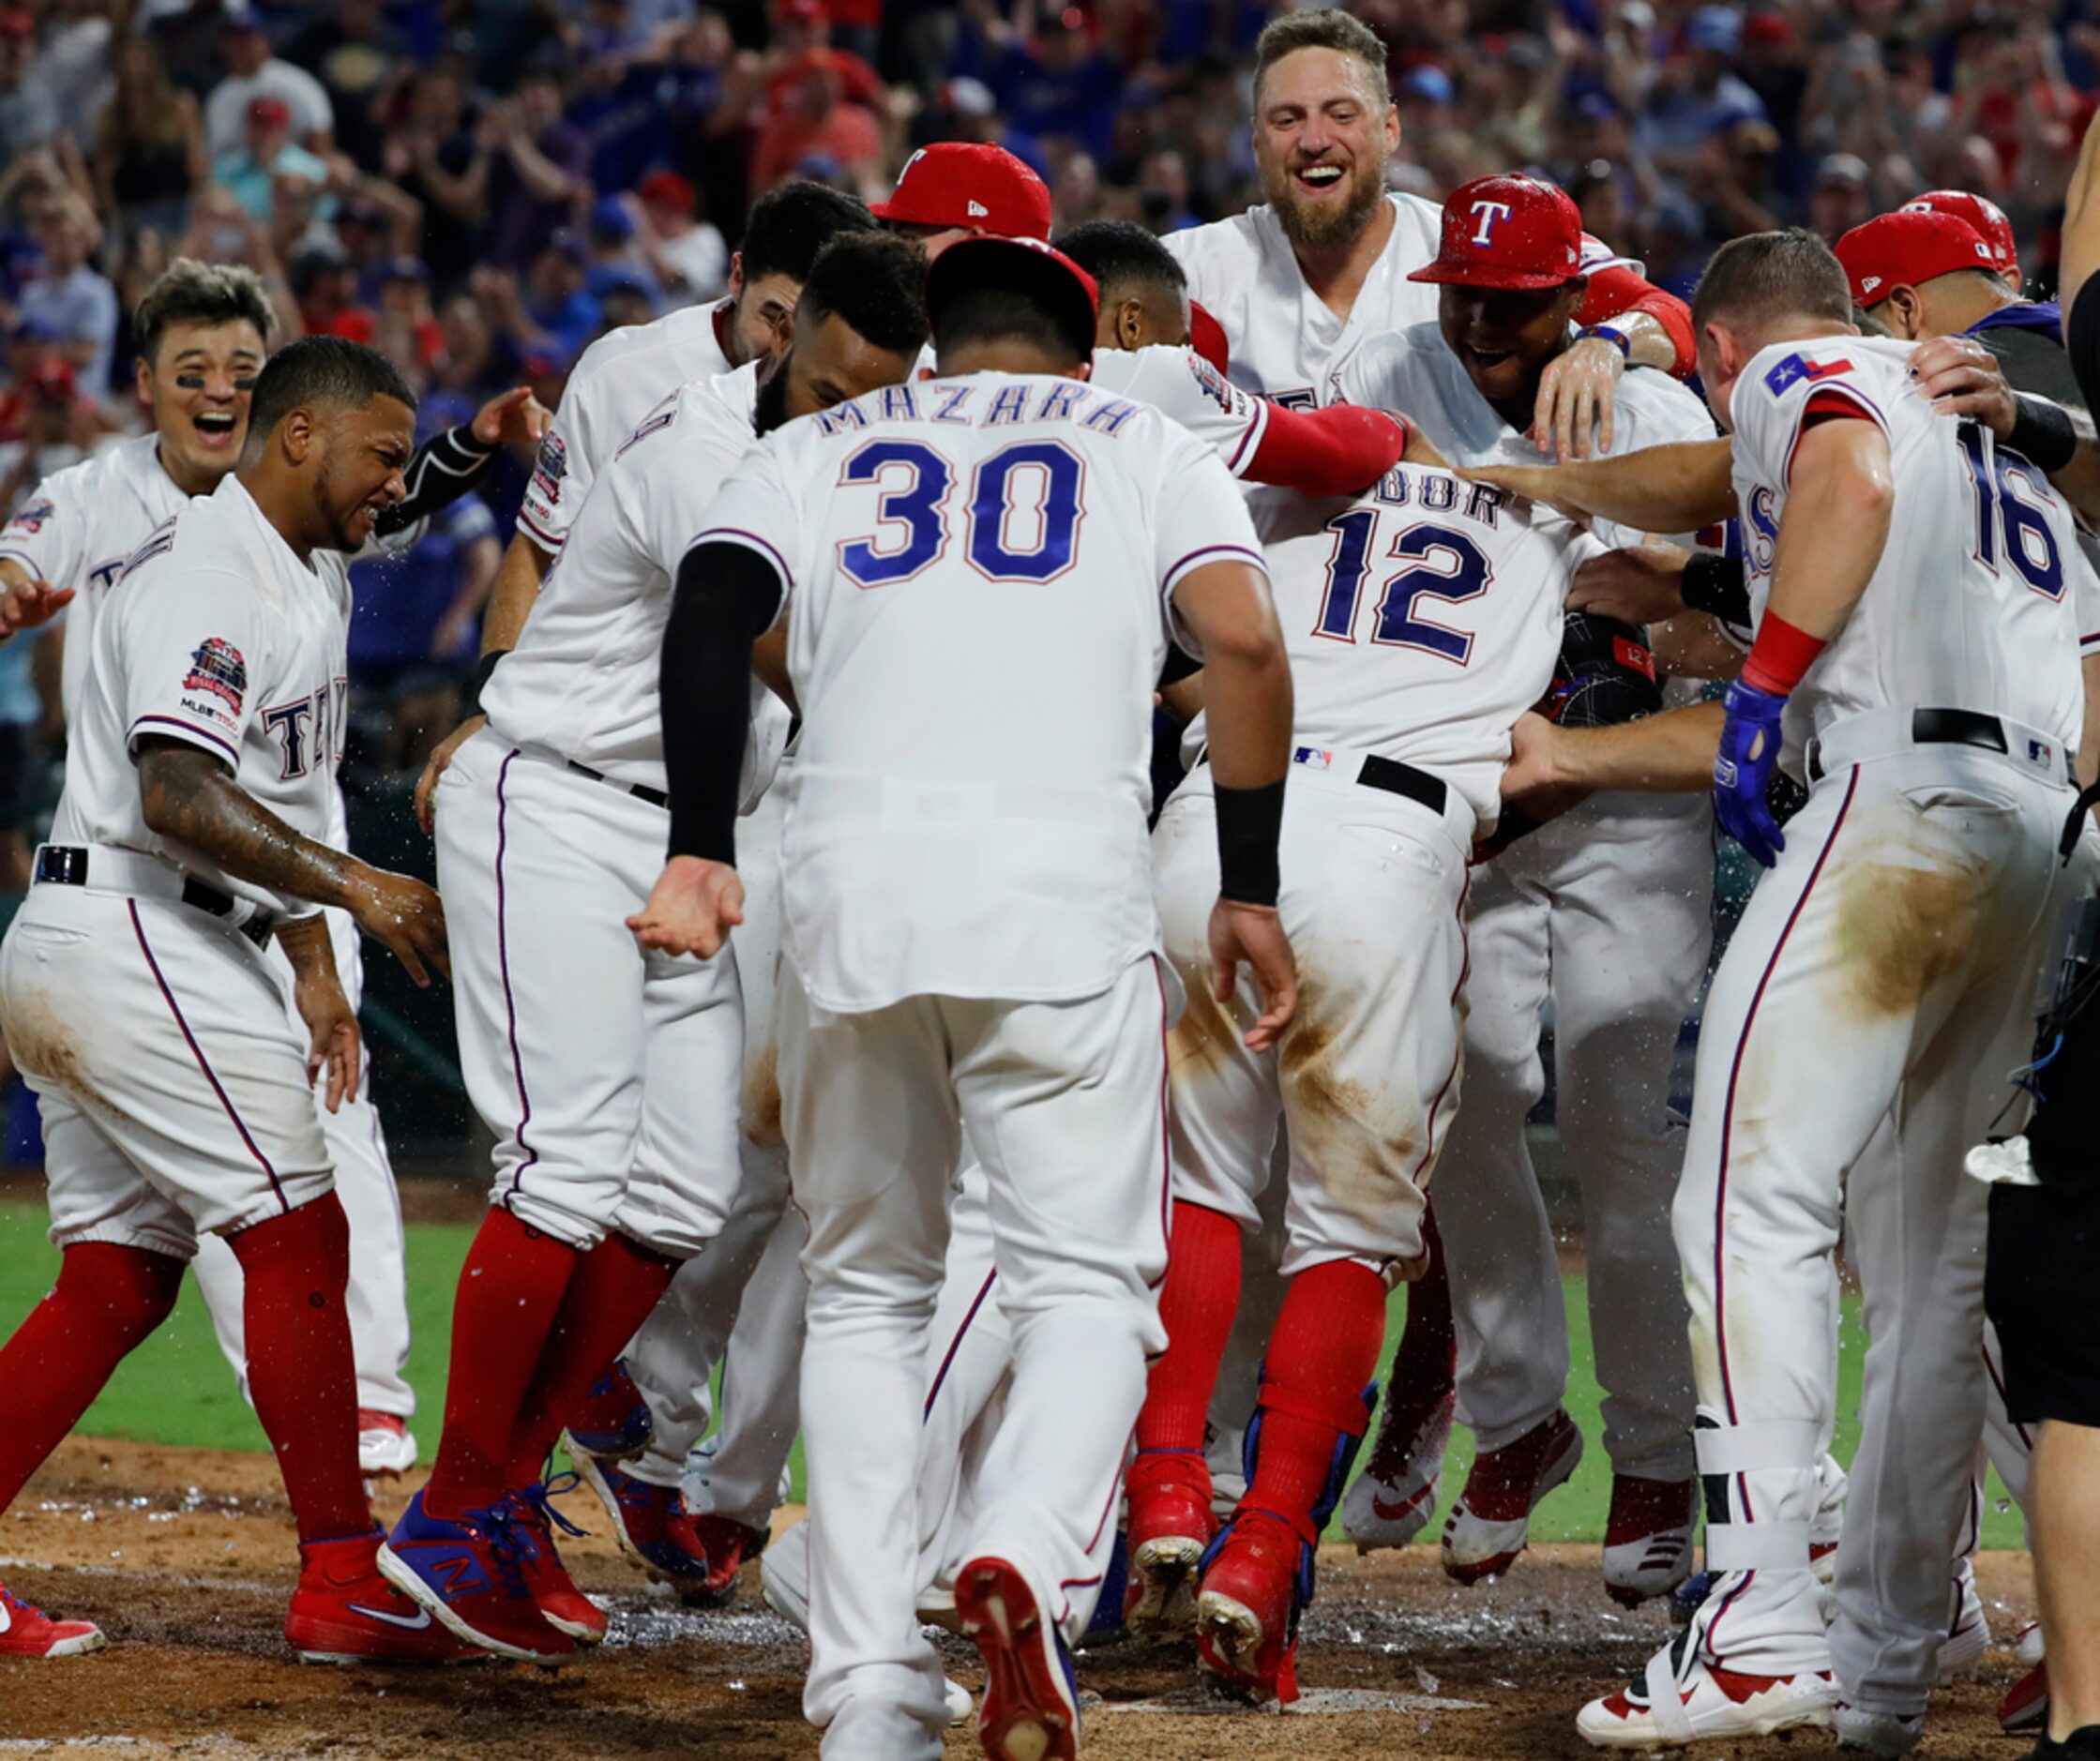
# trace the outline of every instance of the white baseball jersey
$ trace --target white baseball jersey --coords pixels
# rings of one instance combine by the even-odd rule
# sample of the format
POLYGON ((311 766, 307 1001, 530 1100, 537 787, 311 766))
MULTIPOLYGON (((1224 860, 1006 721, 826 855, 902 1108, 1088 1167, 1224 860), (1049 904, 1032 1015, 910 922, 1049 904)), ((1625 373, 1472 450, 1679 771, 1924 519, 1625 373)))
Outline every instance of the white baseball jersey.
POLYGON ((701 540, 740 543, 768 558, 786 583, 790 667, 805 718, 784 817, 785 950, 812 999, 833 1012, 871 1011, 916 994, 1040 1001, 1095 997, 1157 943, 1147 836, 1152 689, 1166 651, 1173 589, 1192 569, 1230 557, 1261 566, 1255 533, 1234 484, 1214 454, 1156 412, 1075 380, 986 373, 889 388, 791 425, 756 445, 712 511, 701 540))
MULTIPOLYGON (((515 649, 498 665, 481 699, 491 727, 506 743, 552 753, 627 785, 665 788, 657 671, 676 570, 716 494, 752 444, 757 362, 733 372, 687 385, 659 404, 601 465, 597 487, 580 510, 515 649)), ((786 707, 755 678, 743 792, 747 808, 771 781, 791 719, 786 707)))
POLYGON ((1167 234, 1161 241, 1185 267, 1190 296, 1216 317, 1229 339, 1234 380, 1292 408, 1310 407, 1322 400, 1333 364, 1365 339, 1436 317, 1438 288, 1408 281, 1407 275, 1436 259, 1443 215, 1438 204, 1409 194, 1387 195, 1395 222, 1388 242, 1368 274, 1345 322, 1308 286, 1274 208, 1263 203, 1222 221, 1167 234))
POLYGON ((350 590, 341 556, 316 550, 310 564, 299 560, 232 474, 213 495, 189 502, 129 557, 96 625, 90 665, 51 841, 57 844, 103 844, 162 856, 192 874, 273 911, 303 916, 315 907, 224 874, 203 853, 160 838, 144 824, 133 752, 142 737, 174 738, 206 750, 225 765, 241 790, 300 834, 325 844, 340 838, 335 775, 342 743, 350 590))
POLYGON ((608 459, 666 397, 689 382, 713 379, 733 369, 723 341, 733 307, 728 303, 682 309, 649 324, 613 329, 588 347, 575 365, 550 429, 542 441, 519 515, 517 529, 542 549, 558 553, 594 481, 608 459))
POLYGON ((1244 475, 1259 450, 1267 426, 1269 402, 1236 386, 1191 347, 1152 346, 1133 351, 1095 350, 1090 384, 1114 396, 1151 405, 1211 447, 1235 477, 1244 475))
POLYGON ((62 703, 68 727, 77 720, 96 616, 127 559, 154 530, 189 501, 159 461, 159 435, 151 432, 106 448, 44 480, 0 534, 0 557, 14 559, 55 587, 73 587, 77 595, 63 614, 68 633, 61 677, 62 703))
POLYGON ((1355 501, 1291 498, 1263 507, 1260 521, 1294 680, 1294 742, 1316 754, 1334 747, 1378 754, 1428 770, 1460 791, 1484 827, 1500 813, 1499 787, 1516 721, 1545 695, 1560 651, 1565 596, 1575 567, 1602 548, 1560 514, 1430 467, 1400 465, 1355 501))
POLYGON ((1769 346, 1751 359, 1730 392, 1734 484, 1743 519, 1752 610, 1761 622, 1794 452, 1806 424, 1826 413, 1873 421, 1889 437, 1896 498, 1884 553, 1858 605, 1792 692, 1785 724, 1790 749, 1851 714, 1881 707, 1942 706, 2002 715, 2049 733, 2076 751, 2083 705, 2074 583, 2084 565, 2069 512, 2042 472, 2017 455, 1999 453, 1987 429, 1934 414, 1907 375, 1911 343, 1844 336, 1769 346))
MULTIPOLYGON (((1504 420, 1478 392, 1458 356, 1445 345, 1438 323, 1431 321, 1398 333, 1369 339, 1338 367, 1331 380, 1329 399, 1399 413, 1417 425, 1439 452, 1456 465, 1539 464, 1543 459, 1534 444, 1504 420)), ((1655 445, 1715 438, 1715 424, 1700 399, 1664 372, 1634 368, 1623 375, 1614 400, 1614 456, 1655 445)), ((1593 530, 1609 548, 1639 543, 1642 534, 1600 521, 1593 530)))

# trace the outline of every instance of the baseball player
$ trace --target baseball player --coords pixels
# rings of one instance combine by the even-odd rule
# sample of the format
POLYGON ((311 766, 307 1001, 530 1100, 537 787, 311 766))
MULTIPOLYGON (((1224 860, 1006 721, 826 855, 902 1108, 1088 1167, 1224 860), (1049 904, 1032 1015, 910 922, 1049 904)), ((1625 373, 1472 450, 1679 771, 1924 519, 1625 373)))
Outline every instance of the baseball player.
MULTIPOLYGON (((420 881, 374 870, 329 845, 350 605, 342 552, 362 547, 382 512, 401 500, 413 433, 414 397, 382 355, 333 338, 292 343, 258 374, 240 467, 159 528, 127 560, 94 629, 64 793, 30 893, 0 949, 0 1015, 13 1057, 45 1108, 53 1238, 65 1250, 57 1286, 0 1352, 14 1417, 0 1461, 0 1498, 11 1499, 128 1353, 165 1318, 201 1232, 224 1233, 243 1268, 250 1395, 277 1453, 301 1541, 302 1570, 284 1630, 303 1657, 344 1660, 452 1657, 459 1648, 384 1584, 356 1458, 355 1373, 344 1302, 351 1245, 311 1087, 323 1074, 330 1110, 358 1085, 356 1020, 336 974, 324 906, 340 907, 395 951, 419 983, 445 959, 443 908, 420 881), (261 946, 266 937, 283 948, 293 967, 296 1032, 261 946)), ((46 1655, 96 1648, 100 1633, 8 1603, 5 1649, 46 1655)))
MULTIPOLYGON (((462 1637, 506 1656, 540 1660, 603 1638, 604 1618, 559 1573, 540 1474, 563 1422, 663 1296, 680 1264, 708 1247, 736 1197, 744 1052, 737 961, 644 956, 625 929, 660 870, 667 828, 654 678, 673 572, 716 490, 762 429, 904 378, 925 339, 917 248, 869 235, 841 239, 811 268, 789 355, 686 388, 649 415, 600 472, 520 642, 482 692, 488 729, 461 750, 441 782, 437 822, 440 885, 455 899, 460 1040, 469 1093, 496 1141, 491 1209, 461 1275, 445 1435, 431 1483, 412 1499, 381 1558, 386 1574, 462 1637)), ((786 711, 753 681, 747 805, 765 787, 786 733, 786 711)))
MULTIPOLYGON (((1229 219, 1169 234, 1165 243, 1186 265, 1191 294, 1224 326, 1236 381, 1292 408, 1318 404, 1334 367, 1364 339, 1435 319, 1435 296, 1406 278, 1436 256, 1441 229, 1439 204, 1410 195, 1386 193, 1386 173, 1400 129, 1386 81, 1386 47, 1367 25, 1338 8, 1286 13, 1264 28, 1256 49, 1252 141, 1266 202, 1229 219)), ((1691 336, 1683 303, 1645 282, 1638 267, 1588 240, 1592 279, 1578 320, 1589 326, 1542 382, 1534 429, 1544 450, 1549 442, 1563 458, 1587 456, 1594 421, 1600 448, 1610 450, 1612 393, 1628 364, 1691 371, 1691 336)))
POLYGON ((1554 735, 1511 778, 1559 769, 1559 748, 1630 760, 1582 778, 1687 785, 1709 754, 1720 822, 1772 871, 1754 894, 1706 1002, 1686 1161, 1673 1218, 1691 1313, 1709 1567, 1720 1576, 1683 1638, 1652 1660, 1641 1680, 1584 1708, 1578 1728, 1594 1744, 1634 1749, 1830 1723, 1852 1744, 1893 1754, 1916 1742, 1946 1627, 1947 1565, 1967 1511, 1969 1468, 1982 1416, 1982 1187, 1961 1175, 1962 1152, 2002 1105, 2002 1073, 2022 1061, 2039 952, 2062 881, 2055 846, 2074 797, 2068 767, 2083 712, 2074 595, 2080 560, 2068 511, 2035 465, 1976 422, 1945 420, 1918 393, 1909 344, 1860 339, 1842 266, 1811 234, 1767 233, 1717 252, 1695 298, 1703 380, 1733 444, 1650 454, 1637 490, 1614 463, 1492 475, 1611 519, 1689 525, 1740 505, 1748 544, 1757 639, 1727 701, 1593 736, 1554 735), (1862 1429, 1827 1637, 1807 1553, 1819 1451, 1834 1404, 1835 1251, 1841 1197, 1869 1332, 1862 1429), (1783 753, 1808 779, 1808 803, 1780 834, 1762 793, 1783 753), (1896 1151, 1845 1192, 1845 1178, 1885 1121, 1896 1151))
MULTIPOLYGON (((77 726, 95 619, 126 557, 194 495, 210 493, 234 466, 246 437, 249 392, 264 359, 273 315, 263 283, 249 270, 180 259, 148 291, 136 311, 139 393, 154 413, 153 431, 106 449, 44 481, 0 535, 0 630, 50 610, 55 593, 65 593, 60 700, 68 726, 77 726)), ((415 1400, 402 1372, 410 1344, 400 1220, 384 1132, 370 1097, 368 1073, 338 1109, 320 1113, 354 1244, 349 1312, 358 1375, 359 1460, 367 1474, 399 1473, 414 1464, 415 1444, 406 1426, 415 1400)), ((491 402, 476 417, 419 448, 404 476, 410 494, 374 523, 378 542, 396 549, 413 541, 425 517, 469 488, 504 440, 534 437, 529 394, 520 391, 491 402)), ((209 1234, 199 1241, 194 1267, 222 1347, 246 1386, 239 1263, 222 1242, 209 1234)), ((340 911, 328 914, 339 976, 355 1009, 362 990, 356 926, 340 911)), ((328 842, 347 849, 347 823, 337 790, 328 842)), ((267 956, 290 990, 291 970, 274 944, 267 956)))
POLYGON ((987 1160, 1001 1302, 1015 1329, 1015 1373, 954 1597, 988 1663, 980 1735, 993 1757, 1075 1755, 1078 1712, 1063 1649, 1090 1616, 1146 1350, 1161 1343, 1149 1282, 1164 1266, 1164 1037, 1172 1013, 1147 884, 1148 692, 1174 626, 1201 646, 1210 670, 1224 880, 1212 936, 1221 986, 1252 959, 1266 1002, 1253 1037, 1266 1045, 1291 1016, 1290 959, 1272 906, 1289 718, 1289 676, 1245 510, 1222 465, 1155 414, 1082 384, 1098 318, 1091 280, 1047 247, 983 238, 952 245, 932 265, 927 288, 942 377, 830 412, 762 444, 725 490, 682 574, 664 658, 673 858, 637 928, 645 942, 711 953, 738 913, 729 794, 744 728, 722 715, 718 688, 790 594, 789 668, 806 718, 784 830, 783 1094, 796 1198, 808 1216, 809 1328, 802 1387, 811 1504, 812 1671, 804 1702, 830 1756, 937 1756, 945 1711, 937 1658, 914 1622, 914 1459, 952 1173, 963 1126, 987 1160))
MULTIPOLYGON (((1539 1016, 1553 998, 1560 1130, 1583 1186, 1592 1324, 1614 1483, 1603 1566, 1606 1588, 1627 1605, 1667 1592, 1689 1572, 1695 1527, 1691 1362, 1663 1347, 1685 1324, 1668 1215, 1682 1150, 1666 1112, 1676 1034, 1706 971, 1713 863, 1702 801, 1627 794, 1589 802, 1478 871, 1471 891, 1465 1103, 1444 1149, 1435 1205, 1456 1322, 1457 1395, 1479 1452, 1443 1535, 1444 1570, 1463 1583, 1501 1574, 1525 1544, 1531 1509, 1575 1470, 1583 1439, 1564 1408, 1569 1348, 1554 1239, 1525 1146, 1524 1120, 1543 1091, 1539 1016)), ((1333 396, 1407 413, 1443 455, 1466 466, 1537 457, 1525 433, 1542 373, 1566 347, 1586 283, 1568 267, 1579 258, 1579 214, 1563 191, 1527 177, 1496 175, 1462 187, 1446 201, 1441 256, 1415 278, 1441 288, 1439 322, 1365 342, 1334 377, 1333 396)), ((1359 1546, 1401 1545, 1431 1516, 1453 1410, 1451 1352, 1416 1344, 1417 1292, 1410 1292, 1410 1345, 1396 1362, 1379 1448, 1344 1502, 1343 1522, 1359 1546)), ((1714 434, 1701 402, 1664 373, 1636 369, 1618 385, 1615 455, 1714 434)), ((1604 528, 1605 543, 1637 543, 1642 534, 1604 528)))

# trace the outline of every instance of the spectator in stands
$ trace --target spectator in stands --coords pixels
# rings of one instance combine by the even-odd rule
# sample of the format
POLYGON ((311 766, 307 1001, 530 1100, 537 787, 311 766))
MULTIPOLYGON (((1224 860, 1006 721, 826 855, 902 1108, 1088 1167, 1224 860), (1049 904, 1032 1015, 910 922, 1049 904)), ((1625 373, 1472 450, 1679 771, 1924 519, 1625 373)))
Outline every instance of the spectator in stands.
POLYGON ((672 171, 657 171, 643 178, 637 190, 642 214, 642 241, 670 302, 683 306, 718 297, 727 282, 729 249, 720 231, 707 220, 695 218, 696 193, 689 180, 672 171))
POLYGON ((385 175, 422 206, 427 223, 421 252, 441 286, 458 285, 479 259, 480 241, 485 232, 490 143, 467 125, 463 85, 457 70, 444 64, 421 69, 396 102, 380 165, 385 175))
POLYGON ((382 156, 385 129, 377 108, 382 98, 388 94, 406 61, 406 46, 401 35, 388 20, 382 0, 340 0, 312 19, 289 44, 285 59, 315 75, 326 94, 332 114, 335 144, 362 166, 377 167, 382 156))
POLYGON ((249 109, 257 98, 275 98, 286 104, 293 139, 312 152, 325 153, 332 146, 333 111, 325 91, 310 73, 275 56, 261 14, 244 6, 227 10, 221 46, 229 73, 210 92, 203 110, 207 147, 214 160, 240 150, 244 143, 249 109))
POLYGON ((491 224, 489 255, 499 264, 517 268, 531 263, 557 230, 574 224, 589 189, 586 174, 590 145, 582 135, 564 120, 562 85, 551 72, 527 72, 513 98, 497 103, 485 113, 477 131, 491 224))
POLYGON ((965 0, 964 13, 984 46, 988 60, 985 79, 1015 129, 1046 143, 1059 139, 1078 144, 1102 162, 1113 152, 1118 103, 1125 86, 1121 68, 1091 42, 1088 17, 1077 5, 1019 0, 1011 21, 1001 16, 990 0, 965 0))
POLYGON ((414 383, 421 383, 445 352, 445 332, 431 307, 429 271, 418 258, 404 256, 394 259, 381 273, 377 284, 376 305, 379 328, 383 337, 405 337, 405 346, 387 351, 414 383))
POLYGON ((871 110, 844 97, 844 81, 835 51, 813 49, 792 65, 789 83, 775 93, 752 153, 751 180, 755 190, 763 191, 793 177, 813 158, 827 158, 838 167, 838 179, 852 187, 872 188, 882 185, 884 152, 883 131, 871 110))
POLYGON ((127 228, 149 227, 168 237, 177 235, 187 227, 192 198, 211 175, 197 98, 173 85, 152 43, 144 38, 128 38, 116 52, 113 90, 96 128, 91 173, 105 219, 121 219, 127 228))
POLYGON ((376 314, 359 303, 356 276, 347 253, 332 237, 323 236, 304 246, 289 259, 289 282, 298 305, 301 334, 330 335, 370 344, 375 333, 376 314))
POLYGON ((604 196, 594 204, 587 228, 588 263, 584 289, 602 304, 616 288, 625 288, 642 296, 644 308, 643 323, 665 309, 664 291, 640 242, 638 225, 627 203, 617 196, 604 196))
POLYGON ((1869 173, 1866 164, 1853 154, 1842 153, 1828 156, 1818 165, 1810 200, 1810 226, 1830 244, 1873 216, 1874 206, 1869 188, 1869 173))
POLYGON ((234 194, 246 211, 263 220, 272 217, 274 185, 279 177, 302 177, 317 185, 326 183, 329 169, 323 160, 293 141, 290 109, 281 98, 264 96, 253 99, 249 108, 245 140, 237 150, 216 157, 211 169, 215 181, 234 194))
POLYGON ((106 397, 120 311, 113 285, 91 265, 91 257, 99 241, 99 229, 87 206, 76 197, 65 196, 52 202, 37 231, 41 264, 22 289, 17 302, 21 315, 47 325, 66 358, 76 368, 90 397, 106 397))
POLYGON ((80 460, 101 431, 92 402, 82 396, 78 375, 69 361, 54 354, 29 372, 23 387, 23 425, 18 438, 0 444, 0 506, 20 512, 23 496, 46 476, 80 460))
POLYGON ((13 163, 31 149, 46 145, 57 128, 57 114, 48 88, 31 74, 36 58, 34 20, 26 10, 0 10, 0 164, 13 163))
POLYGON ((1636 139, 1662 171, 1680 178, 1690 175, 1697 154, 1708 140, 1744 118, 1768 120, 1759 95, 1730 69, 1742 48, 1743 16, 1730 6, 1707 5, 1694 12, 1685 29, 1685 53, 1666 64, 1642 107, 1636 139))

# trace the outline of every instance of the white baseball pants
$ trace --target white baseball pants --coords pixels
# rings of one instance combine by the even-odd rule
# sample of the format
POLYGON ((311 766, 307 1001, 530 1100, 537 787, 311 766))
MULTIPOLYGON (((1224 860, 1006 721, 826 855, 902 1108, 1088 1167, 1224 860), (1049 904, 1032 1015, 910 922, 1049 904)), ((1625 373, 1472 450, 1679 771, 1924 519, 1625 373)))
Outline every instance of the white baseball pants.
POLYGON ((691 1257, 718 1233, 739 1188, 738 1105, 744 1058, 739 983, 733 947, 711 961, 644 954, 626 926, 662 872, 666 812, 548 756, 509 747, 486 730, 463 745, 437 787, 437 871, 447 909, 461 1063, 472 1103, 496 1139, 491 1201, 576 1249, 588 1249, 612 1229, 669 1257, 691 1257))
POLYGON ((1165 1046, 1171 984, 1157 959, 1144 959, 1097 997, 1058 1004, 916 997, 868 1014, 838 1016, 815 1007, 783 969, 781 1034, 784 1112, 797 1202, 808 1216, 809 1326, 801 1383, 810 1513, 812 1665, 804 1703, 830 1761, 938 1757, 945 1717, 940 1660, 918 1628, 914 1604, 922 1528, 914 1493, 930 1329, 944 1277, 952 1179, 966 1129, 986 1162, 999 1302, 1014 1332, 1014 1370, 1005 1415, 978 1477, 979 1503, 959 1554, 998 1553, 1020 1569, 1068 1638, 1084 1629, 1100 1581, 1094 1553, 1110 1526, 1127 1443, 1143 1396, 1146 1355, 1163 1347, 1154 1288, 1166 1262, 1165 1046))
POLYGON ((1754 894, 1707 1000, 1685 1168, 1672 1214, 1688 1302, 1700 1409, 1697 1452, 1709 1494, 1708 1566, 1724 1574, 1697 1620, 1705 1651, 1730 1668, 1760 1675, 1835 1668, 1847 1701, 1871 1710, 1917 1713, 1933 1680, 1984 1401, 1981 1350, 1985 1189, 1962 1173, 1962 1156, 2007 1102, 2007 1073, 2026 1061, 2041 949, 2063 883, 2054 847, 2073 795, 2042 762, 1955 745, 1909 746, 1906 716, 1857 716, 1824 740, 1831 769, 1788 830, 1785 852, 1754 894), (1868 1334, 1863 1427, 1827 1638, 1807 1561, 1808 1524, 1818 1502, 1816 1461, 1833 1417, 1840 1201, 1864 1290, 1868 1334), (1882 1120, 1890 1121, 1893 1154, 1861 1160, 1882 1120))
POLYGON ((1337 753, 1329 772, 1295 766, 1289 779, 1281 845, 1281 915, 1298 960, 1299 1013, 1277 1049, 1252 1054, 1241 1036, 1255 1016, 1250 978, 1228 1014, 1212 1000, 1207 925, 1219 882, 1210 770, 1199 768, 1169 802, 1154 835, 1156 889, 1166 948, 1188 991, 1188 1007, 1171 1040, 1175 1197, 1219 1211, 1257 1231, 1278 1125, 1288 1121, 1290 1157, 1283 1276, 1337 1258, 1357 1258, 1382 1273, 1420 1265, 1423 1194, 1458 1107, 1466 945, 1462 921, 1473 817, 1454 791, 1442 815, 1415 801, 1353 782, 1359 756, 1337 753))
POLYGON ((1694 1404, 1689 1351, 1672 1347, 1686 1321, 1669 1212, 1685 1147, 1667 1112, 1676 1036, 1703 980, 1710 946, 1714 863, 1710 809, 1702 798, 1609 796, 1585 804, 1474 872, 1469 915, 1472 964, 1467 986, 1466 1097, 1442 1160, 1435 1207, 1448 1270, 1458 1344, 1458 1412, 1482 1452, 1502 1448, 1547 1420, 1565 1396, 1570 1345, 1554 1237, 1525 1140, 1525 1118, 1543 1093, 1540 1012, 1552 998, 1558 1131, 1580 1183, 1585 1224, 1589 1307, 1608 1452, 1616 1472, 1679 1482, 1694 1473, 1689 1430, 1694 1404))

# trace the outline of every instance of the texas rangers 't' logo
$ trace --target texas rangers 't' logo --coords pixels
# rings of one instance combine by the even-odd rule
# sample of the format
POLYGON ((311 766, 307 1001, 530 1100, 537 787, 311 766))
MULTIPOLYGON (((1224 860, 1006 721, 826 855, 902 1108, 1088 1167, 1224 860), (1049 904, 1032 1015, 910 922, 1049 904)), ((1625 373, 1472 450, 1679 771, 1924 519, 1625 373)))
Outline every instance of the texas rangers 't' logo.
POLYGON ((1513 212, 1511 204, 1481 199, 1471 203, 1471 211, 1476 221, 1471 243, 1485 248, 1491 246, 1493 229, 1500 220, 1509 218, 1513 212))

